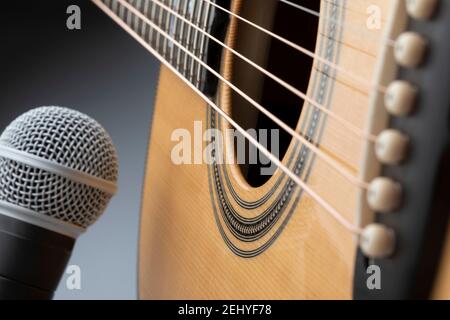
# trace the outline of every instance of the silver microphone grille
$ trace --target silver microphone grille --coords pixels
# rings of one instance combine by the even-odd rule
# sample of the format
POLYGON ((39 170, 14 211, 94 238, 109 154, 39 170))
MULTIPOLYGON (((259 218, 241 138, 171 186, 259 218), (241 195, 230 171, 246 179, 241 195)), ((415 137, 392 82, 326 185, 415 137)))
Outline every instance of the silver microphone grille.
MULTIPOLYGON (((76 111, 67 108, 57 107, 41 107, 32 110, 20 116, 8 126, 0 137, 0 146, 11 148, 39 158, 47 160, 97 178, 116 183, 118 178, 118 162, 116 150, 109 135, 101 125, 88 116, 76 111)), ((2 156, 0 156, 0 200, 32 211, 41 214, 85 228, 92 224, 103 212, 113 194, 49 171, 2 156)))

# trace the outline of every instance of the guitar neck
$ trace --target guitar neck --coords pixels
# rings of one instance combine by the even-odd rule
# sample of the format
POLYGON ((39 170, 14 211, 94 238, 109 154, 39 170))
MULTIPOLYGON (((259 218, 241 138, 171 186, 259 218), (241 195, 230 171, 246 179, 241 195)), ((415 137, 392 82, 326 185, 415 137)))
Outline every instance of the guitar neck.
POLYGON ((209 34, 219 40, 223 41, 228 23, 228 15, 224 12, 217 9, 212 3, 217 3, 222 7, 229 8, 230 0, 207 1, 203 0, 127 0, 125 6, 124 1, 114 0, 101 0, 105 5, 121 20, 131 28, 147 43, 155 50, 183 76, 190 82, 205 93, 214 96, 217 86, 217 78, 202 66, 199 59, 216 70, 219 70, 221 47, 217 43, 212 41, 205 33, 209 34), (157 26, 160 30, 154 27, 151 23, 157 26), (177 16, 172 12, 176 12, 180 16, 177 16), (169 36, 164 35, 161 30, 169 36), (188 54, 186 50, 193 54, 188 54), (198 58, 196 60, 192 55, 198 58))

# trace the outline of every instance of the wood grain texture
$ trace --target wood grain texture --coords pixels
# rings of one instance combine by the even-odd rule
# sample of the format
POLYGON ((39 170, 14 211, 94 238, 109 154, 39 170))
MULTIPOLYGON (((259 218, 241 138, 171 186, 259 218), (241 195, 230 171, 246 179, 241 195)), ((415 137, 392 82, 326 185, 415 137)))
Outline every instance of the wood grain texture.
MULTIPOLYGON (((248 250, 264 244, 286 222, 283 232, 267 250, 252 258, 242 258, 231 251, 219 229, 221 218, 216 215, 220 201, 211 181, 211 167, 206 164, 192 165, 175 165, 170 158, 175 143, 170 138, 175 129, 187 129, 194 137, 194 121, 202 122, 202 133, 210 126, 206 103, 164 66, 161 72, 149 148, 142 204, 139 256, 139 296, 143 299, 350 299, 352 295, 354 262, 356 246, 352 235, 332 218, 312 198, 296 189, 285 206, 287 211, 294 212, 289 220, 281 220, 261 239, 249 244, 235 239, 228 229, 223 232, 236 246, 248 250)), ((339 38, 329 39, 328 22, 321 20, 317 52, 326 51, 323 43, 335 42, 333 48, 339 52, 336 63, 366 79, 372 79, 381 45, 370 39, 381 36, 382 30, 370 31, 371 37, 360 36, 349 30, 344 30, 339 38)), ((322 160, 310 156, 305 165, 309 169, 308 185, 337 209, 350 221, 354 222, 357 203, 357 188, 322 160)), ((371 92, 366 85, 341 73, 327 79, 332 86, 327 95, 327 107, 358 127, 366 126, 371 92)), ((320 148, 357 177, 360 173, 364 142, 336 120, 322 117, 319 124, 324 129, 320 139, 320 148)), ((260 216, 282 193, 276 186, 280 180, 282 185, 289 181, 278 170, 268 183, 258 188, 251 187, 245 180, 236 165, 219 166, 221 174, 230 180, 225 192, 234 191, 241 200, 252 203, 275 191, 263 205, 253 209, 244 209, 230 194, 229 203, 241 216, 251 219, 260 216)), ((366 22, 366 7, 378 4, 384 13, 389 9, 389 0, 348 1, 345 16, 347 24, 360 25, 363 33, 366 22)), ((323 65, 315 61, 308 96, 316 95, 315 80, 323 76, 323 65)), ((221 84, 218 102, 228 113, 231 109, 229 88, 221 84)), ((229 80, 232 76, 233 56, 225 54, 221 73, 229 80)), ((311 123, 314 113, 312 105, 305 104, 298 126, 311 123)), ((286 165, 290 158, 299 156, 293 142, 283 160, 286 165)), ((233 20, 226 42, 232 46, 235 33, 233 20)), ((241 1, 233 1, 233 11, 238 12, 241 1)), ((322 10, 330 10, 329 1, 322 1, 322 10)), ((218 119, 223 128, 230 127, 227 123, 218 119)), ((231 151, 225 145, 225 152, 231 151)))
MULTIPOLYGON (((350 235, 331 219, 310 199, 305 197, 299 206, 297 215, 274 246, 264 254, 252 259, 241 258, 232 253, 226 246, 217 229, 213 214, 208 183, 207 168, 203 165, 176 166, 171 163, 170 154, 173 144, 170 139, 172 131, 177 128, 192 128, 194 120, 205 121, 205 104, 184 85, 169 70, 162 68, 155 117, 149 155, 142 210, 140 249, 140 297, 161 299, 246 298, 350 298, 351 294, 354 246, 350 235), (183 112, 176 112, 182 108, 183 112)), ((343 189, 339 196, 345 196, 343 189)), ((247 190, 254 196, 255 191, 247 190)))
POLYGON ((447 236, 443 251, 438 274, 435 281, 435 286, 433 292, 433 299, 442 300, 450 300, 450 221, 447 228, 447 236))

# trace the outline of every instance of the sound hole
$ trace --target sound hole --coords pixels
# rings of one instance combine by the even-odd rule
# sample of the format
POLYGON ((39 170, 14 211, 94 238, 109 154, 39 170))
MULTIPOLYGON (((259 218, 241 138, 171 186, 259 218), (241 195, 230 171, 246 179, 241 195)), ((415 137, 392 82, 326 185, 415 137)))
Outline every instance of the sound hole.
MULTIPOLYGON (((313 62, 312 58, 267 35, 243 22, 239 21, 236 34, 235 49, 270 72, 303 92, 307 92, 313 62)), ((313 52, 315 51, 316 42, 319 22, 319 18, 301 10, 292 7, 277 0, 249 0, 242 2, 241 15, 263 27, 313 52)), ((235 57, 233 61, 233 82, 252 98, 292 128, 296 128, 302 112, 303 100, 241 59, 235 57)), ((287 133, 238 94, 233 91, 231 99, 232 116, 244 128, 257 136, 258 140, 281 159, 284 157, 292 140, 292 136, 287 133), (278 130, 280 139, 270 135, 278 130), (274 142, 279 141, 277 147, 274 142)), ((246 140, 245 153, 245 163, 239 163, 240 170, 249 184, 254 187, 261 186, 269 180, 274 171, 267 159, 256 150, 257 158, 255 163, 255 149, 246 140)), ((318 12, 320 8, 320 0, 294 0, 293 2, 318 12)), ((236 134, 235 145, 236 153, 239 139, 242 143, 242 137, 236 134)))

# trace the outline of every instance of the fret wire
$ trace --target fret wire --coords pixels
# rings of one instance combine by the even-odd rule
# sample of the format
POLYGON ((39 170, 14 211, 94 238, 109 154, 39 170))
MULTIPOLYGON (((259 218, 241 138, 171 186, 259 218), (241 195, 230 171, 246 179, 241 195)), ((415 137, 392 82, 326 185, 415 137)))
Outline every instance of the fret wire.
MULTIPOLYGON (((161 24, 161 28, 167 32, 169 32, 169 21, 171 14, 167 10, 163 10, 162 20, 161 24)), ((170 40, 166 37, 163 37, 163 41, 161 49, 162 50, 162 54, 167 60, 167 47, 170 40)), ((163 1, 169 8, 170 6, 171 8, 170 3, 172 0, 163 0, 163 1)))
MULTIPOLYGON (((170 33, 175 40, 176 38, 176 28, 178 19, 174 14, 170 15, 170 24, 169 29, 170 33)), ((174 45, 173 41, 169 40, 169 60, 173 65, 173 54, 175 45, 174 45)), ((178 13, 179 0, 171 0, 172 2, 172 9, 176 12, 178 13)))
MULTIPOLYGON (((131 22, 131 26, 135 32, 138 32, 138 28, 137 25, 140 19, 130 11, 129 14, 133 15, 132 16, 131 22)), ((139 6, 138 5, 138 0, 129 0, 129 3, 135 7, 139 10, 140 10, 139 6)))
MULTIPOLYGON (((196 72, 199 66, 199 63, 193 59, 193 63, 191 63, 190 71, 190 75, 191 81, 193 81, 195 85, 197 81, 197 79, 195 78, 196 72)), ((194 29, 194 35, 192 52, 193 52, 195 56, 198 56, 198 52, 199 50, 198 45, 199 31, 198 29, 194 29)), ((200 1, 196 15, 195 25, 199 27, 201 20, 203 12, 204 1, 200 1)))
MULTIPOLYGON (((151 3, 150 2, 152 8, 151 9, 150 17, 151 21, 157 22, 156 21, 155 17, 156 13, 156 8, 158 7, 152 0, 151 3)), ((151 28, 150 35, 150 40, 149 42, 151 46, 155 48, 155 38, 154 34, 155 30, 152 26, 151 28)))
MULTIPOLYGON (((155 15, 156 21, 155 19, 155 24, 159 27, 161 26, 162 12, 163 9, 156 5, 155 10, 156 11, 155 15)), ((159 32, 156 32, 155 43, 155 50, 159 52, 161 36, 159 32)))
MULTIPOLYGON (((199 58, 203 60, 201 61, 206 61, 205 51, 206 47, 206 43, 210 41, 207 39, 205 34, 201 33, 200 49, 199 58)), ((210 12, 211 7, 210 2, 206 3, 206 8, 205 13, 203 18, 203 22, 201 28, 205 31, 207 32, 209 22, 210 12)), ((197 76, 197 86, 201 85, 202 79, 202 73, 204 69, 200 66, 198 69, 197 76)))
MULTIPOLYGON (((177 34, 178 20, 179 20, 176 16, 172 15, 171 20, 171 25, 170 27, 171 31, 172 36, 173 34, 174 39, 177 39, 177 34)), ((173 63, 175 46, 173 42, 171 40, 170 44, 169 61, 172 65, 173 63)), ((173 0, 173 6, 174 6, 173 10, 179 14, 179 10, 180 0, 173 0)))
MULTIPOLYGON (((167 17, 168 13, 166 10, 162 9, 161 15, 160 28, 166 31, 167 29, 165 25, 167 21, 167 17)), ((166 43, 167 45, 167 38, 163 36, 161 39, 162 39, 160 43, 160 52, 163 57, 166 58, 164 54, 166 43)), ((167 5, 167 1, 166 0, 160 0, 166 5, 167 5)))
MULTIPOLYGON (((139 24, 141 20, 136 15, 132 15, 134 16, 133 25, 134 23, 134 31, 138 33, 139 35, 139 24)), ((142 12, 141 5, 142 0, 130 0, 130 3, 133 3, 134 1, 135 7, 137 7, 140 12, 142 12)))
MULTIPOLYGON (((161 20, 160 24, 161 22, 160 28, 163 30, 167 30, 167 26, 166 25, 167 23, 168 11, 162 9, 161 20)), ((167 42, 168 40, 167 38, 163 36, 160 45, 160 51, 162 55, 162 56, 166 58, 165 54, 167 42)), ((163 3, 167 5, 167 1, 166 0, 162 0, 163 3)))
MULTIPOLYGON (((170 12, 166 11, 168 10, 163 10, 163 12, 161 24, 161 28, 166 31, 169 32, 168 28, 169 24, 170 12)), ((167 60, 167 55, 166 57, 168 42, 171 40, 166 37, 163 37, 163 41, 161 49, 162 50, 162 54, 167 60)), ((168 7, 172 7, 170 5, 171 0, 163 0, 163 1, 168 7)))
POLYGON ((119 8, 119 13, 118 13, 120 18, 123 20, 125 19, 125 8, 122 4, 118 4, 119 8))
MULTIPOLYGON (((130 11, 132 10, 127 9, 127 24, 134 30, 135 30, 134 25, 135 19, 136 21, 136 15, 135 15, 130 11)), ((128 0, 129 3, 135 7, 134 0, 128 0)))
POLYGON ((135 18, 131 11, 126 8, 125 9, 126 13, 127 13, 126 17, 126 21, 127 25, 129 25, 132 29, 133 27, 131 23, 132 23, 132 19, 135 18))
MULTIPOLYGON (((163 30, 168 31, 168 26, 167 28, 169 13, 167 10, 162 9, 161 22, 160 28, 163 30)), ((160 49, 161 54, 167 59, 167 58, 165 55, 168 40, 167 38, 163 36, 162 39, 160 49)), ((170 0, 162 0, 162 1, 165 5, 169 6, 169 4, 170 0)))
MULTIPOLYGON (((170 15, 170 21, 169 34, 171 34, 174 39, 178 39, 177 38, 176 30, 178 22, 178 18, 174 15, 170 15)), ((174 49, 175 46, 172 40, 169 43, 169 61, 172 65, 173 63, 174 49)), ((178 13, 179 1, 180 0, 172 0, 172 6, 174 11, 178 13)))
MULTIPOLYGON (((187 64, 189 57, 183 50, 182 55, 183 59, 181 63, 182 67, 182 72, 183 76, 186 76, 187 64)), ((189 48, 189 41, 191 29, 192 28, 190 25, 186 25, 188 26, 185 26, 185 32, 184 43, 186 48, 189 48)), ((187 9, 186 16, 188 21, 191 21, 192 15, 193 1, 196 1, 194 0, 187 0, 187 9)))
MULTIPOLYGON (((189 0, 189 17, 188 21, 193 22, 196 6, 197 8, 197 0, 189 0)), ((183 75, 188 79, 189 79, 188 70, 188 60, 190 65, 192 58, 187 54, 185 54, 184 58, 183 75)), ((191 51, 192 35, 192 31, 193 27, 189 25, 187 33, 186 42, 186 48, 190 51, 191 51)))
MULTIPOLYGON (((181 69, 185 66, 181 66, 181 61, 184 61, 184 51, 179 48, 178 47, 177 64, 176 62, 177 70, 181 69)), ((186 30, 185 25, 187 24, 183 21, 181 25, 180 36, 181 41, 179 42, 184 46, 185 44, 185 38, 186 30)), ((184 1, 183 10, 182 16, 186 18, 188 13, 188 8, 190 0, 182 0, 184 1)))
MULTIPOLYGON (((139 32, 139 24, 142 22, 142 23, 144 22, 140 20, 142 19, 140 19, 139 18, 135 20, 135 28, 136 26, 135 30, 138 34, 139 32)), ((136 1, 136 5, 139 9, 140 12, 143 12, 142 6, 142 2, 144 1, 140 0, 134 0, 136 1)), ((145 36, 145 33, 143 33, 142 36, 145 36)))
MULTIPOLYGON (((193 51, 194 55, 198 57, 199 51, 199 30, 195 28, 194 29, 194 35, 193 48, 192 53, 193 51)), ((200 1, 199 9, 196 16, 196 20, 195 24, 196 26, 200 26, 201 20, 202 20, 203 10, 205 2, 204 1, 200 1)), ((194 84, 197 82, 196 75, 196 70, 198 69, 199 65, 198 60, 197 62, 194 58, 193 64, 191 64, 191 69, 190 71, 192 75, 191 77, 194 84)))
MULTIPOLYGON (((148 42, 150 43, 150 31, 151 27, 143 20, 141 20, 141 31, 144 36, 144 39, 148 42)), ((150 18, 150 8, 149 1, 151 0, 142 0, 142 11, 144 15, 148 18, 150 18)))
MULTIPOLYGON (((177 40, 181 43, 183 43, 183 35, 185 22, 181 19, 179 19, 177 34, 178 36, 177 40)), ((176 54, 174 63, 178 71, 179 69, 180 71, 180 64, 182 51, 179 47, 175 45, 176 54)), ((186 11, 187 5, 186 6, 187 0, 180 0, 179 13, 181 16, 185 18, 186 11)))
MULTIPOLYGON (((180 20, 182 19, 177 19, 178 21, 176 31, 175 30, 176 35, 176 39, 181 43, 182 43, 182 33, 184 21, 180 20)), ((179 69, 179 63, 180 51, 179 47, 175 45, 174 48, 174 63, 177 69, 178 71, 179 69)), ((184 17, 183 13, 185 0, 179 0, 178 13, 179 14, 184 17)))
MULTIPOLYGON (((165 30, 170 36, 170 26, 171 20, 173 15, 169 12, 165 10, 164 11, 164 21, 163 19, 165 26, 161 29, 165 30)), ((170 43, 174 44, 171 40, 166 37, 164 37, 164 39, 162 51, 162 55, 168 60, 167 58, 168 48, 170 45, 170 43)), ((167 0, 163 2, 167 1, 166 5, 170 8, 172 9, 173 0, 167 0)))
MULTIPOLYGON (((149 40, 150 27, 143 21, 142 20, 141 31, 144 37, 145 40, 146 38, 146 41, 150 41, 149 40), (148 30, 148 34, 147 32, 148 30)), ((147 17, 149 17, 148 11, 149 9, 149 0, 144 0, 143 7, 143 14, 147 17)))

